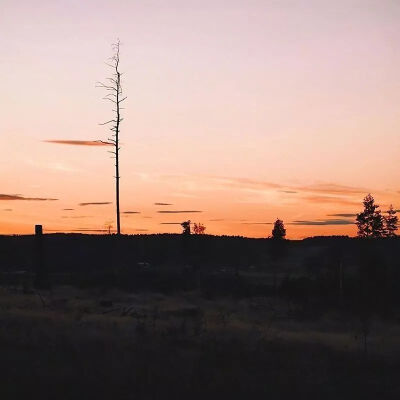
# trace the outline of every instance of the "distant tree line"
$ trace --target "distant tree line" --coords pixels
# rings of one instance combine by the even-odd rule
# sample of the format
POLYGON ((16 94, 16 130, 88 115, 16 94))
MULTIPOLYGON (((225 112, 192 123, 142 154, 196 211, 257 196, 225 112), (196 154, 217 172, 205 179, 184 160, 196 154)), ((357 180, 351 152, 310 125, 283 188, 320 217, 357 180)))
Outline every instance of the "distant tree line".
MULTIPOLYGON (((375 200, 371 194, 368 194, 363 200, 364 210, 356 215, 356 224, 358 229, 357 236, 361 238, 377 238, 388 237, 388 238, 397 236, 396 232, 398 229, 398 221, 397 212, 391 204, 384 217, 379 209, 379 205, 375 204, 375 200)), ((206 227, 201 223, 193 223, 193 230, 192 227, 192 222, 188 220, 181 223, 183 235, 189 235, 193 232, 195 234, 205 234, 206 227)), ((283 220, 277 218, 274 223, 270 238, 276 240, 284 240, 286 237, 286 229, 283 220)))

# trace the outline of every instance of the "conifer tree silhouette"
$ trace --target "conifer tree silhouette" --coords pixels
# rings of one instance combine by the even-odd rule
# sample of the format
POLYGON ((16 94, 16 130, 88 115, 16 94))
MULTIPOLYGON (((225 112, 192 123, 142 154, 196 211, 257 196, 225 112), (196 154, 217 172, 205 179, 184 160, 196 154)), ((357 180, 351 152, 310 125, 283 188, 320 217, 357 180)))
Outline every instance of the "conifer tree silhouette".
POLYGON ((356 224, 358 228, 358 237, 369 238, 373 238, 382 237, 384 234, 384 220, 380 210, 378 210, 379 206, 375 204, 375 201, 371 194, 369 194, 363 199, 364 210, 356 215, 356 224))
POLYGON ((286 229, 285 229, 283 221, 278 218, 277 219, 274 224, 274 227, 272 231, 272 238, 275 239, 285 239, 286 235, 286 229))
POLYGON ((396 210, 394 210, 392 205, 390 205, 389 209, 387 212, 387 216, 384 217, 385 223, 384 233, 386 237, 393 237, 397 236, 396 232, 398 228, 397 223, 398 225, 398 218, 396 214, 396 210))

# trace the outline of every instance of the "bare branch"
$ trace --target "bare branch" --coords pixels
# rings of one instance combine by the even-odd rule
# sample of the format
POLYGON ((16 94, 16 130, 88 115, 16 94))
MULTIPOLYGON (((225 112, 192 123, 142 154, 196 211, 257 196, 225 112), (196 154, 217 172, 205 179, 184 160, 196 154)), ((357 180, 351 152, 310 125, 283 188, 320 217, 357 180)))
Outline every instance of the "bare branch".
POLYGON ((101 142, 99 143, 110 145, 114 145, 114 143, 109 142, 101 140, 96 140, 96 142, 101 142))
POLYGON ((105 88, 111 90, 115 90, 115 88, 111 86, 105 85, 104 83, 100 82, 96 82, 96 86, 94 87, 105 88))
POLYGON ((99 123, 99 125, 106 125, 112 122, 117 123, 117 121, 115 120, 110 120, 108 121, 103 123, 99 123))
POLYGON ((116 85, 118 85, 118 83, 117 79, 113 78, 107 78, 107 80, 108 80, 115 84, 116 85))
POLYGON ((113 102, 111 103, 116 104, 118 103, 114 100, 106 97, 103 97, 103 100, 107 100, 113 102))

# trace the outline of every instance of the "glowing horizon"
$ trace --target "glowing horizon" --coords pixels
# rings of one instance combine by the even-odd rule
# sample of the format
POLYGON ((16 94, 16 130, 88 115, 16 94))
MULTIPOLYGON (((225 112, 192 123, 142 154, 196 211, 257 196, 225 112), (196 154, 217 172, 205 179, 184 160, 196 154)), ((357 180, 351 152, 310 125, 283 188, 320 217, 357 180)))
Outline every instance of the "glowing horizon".
POLYGON ((104 63, 111 54, 111 44, 118 36, 121 40, 121 65, 124 91, 127 96, 121 130, 121 207, 122 233, 176 233, 182 231, 178 223, 188 219, 205 224, 207 234, 267 237, 276 218, 284 220, 288 237, 294 239, 317 235, 355 235, 354 215, 362 210, 362 199, 370 192, 384 212, 390 204, 400 209, 399 167, 400 128, 400 55, 396 48, 400 38, 400 6, 390 1, 353 2, 297 1, 232 1, 228 8, 223 1, 111 1, 88 2, 43 0, 39 3, 5 0, 1 7, 0 28, 3 57, 0 68, 4 77, 2 100, 3 120, 0 142, 1 154, 0 234, 33 234, 34 224, 43 224, 45 232, 57 231, 102 233, 110 223, 115 226, 113 162, 108 156, 108 128, 98 125, 112 115, 110 106, 102 100, 104 93, 95 87, 95 82, 106 78, 110 72, 104 63))

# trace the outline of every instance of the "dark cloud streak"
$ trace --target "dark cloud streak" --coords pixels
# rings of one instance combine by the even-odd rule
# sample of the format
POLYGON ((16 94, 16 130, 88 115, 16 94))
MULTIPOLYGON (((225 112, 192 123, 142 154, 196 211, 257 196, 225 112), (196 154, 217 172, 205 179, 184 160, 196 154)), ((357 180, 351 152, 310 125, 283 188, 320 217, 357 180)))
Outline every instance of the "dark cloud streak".
POLYGON ((356 217, 357 214, 349 213, 338 213, 336 214, 329 214, 326 216, 333 217, 340 217, 347 218, 356 217))
POLYGON ((75 232, 102 232, 107 233, 108 231, 108 229, 94 229, 86 228, 83 228, 79 229, 44 229, 45 232, 54 232, 58 233, 75 232))
POLYGON ((0 194, 0 202, 1 200, 6 201, 39 201, 56 201, 59 199, 51 198, 31 197, 25 197, 21 195, 14 195, 4 194, 0 194))
POLYGON ((157 213, 171 214, 186 213, 201 213, 204 211, 194 210, 167 210, 163 210, 161 211, 157 211, 157 213))
POLYGON ((98 140, 97 141, 93 141, 73 140, 45 140, 44 142, 48 143, 57 144, 68 145, 89 146, 111 146, 114 144, 106 142, 98 140))
POLYGON ((343 219, 335 219, 329 220, 300 220, 294 221, 288 224, 294 225, 313 226, 318 226, 339 225, 354 225, 354 221, 343 219))
POLYGON ((347 198, 342 197, 326 196, 307 196, 302 198, 305 200, 314 203, 321 204, 332 203, 351 206, 359 205, 359 201, 354 201, 347 198))
POLYGON ((80 206, 97 205, 108 205, 113 203, 109 202, 87 202, 85 203, 79 203, 80 206))
POLYGON ((91 218, 91 216, 63 216, 60 218, 67 219, 76 219, 87 218, 91 218))
POLYGON ((248 225, 271 225, 274 223, 270 222, 241 222, 241 224, 248 225))

